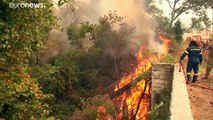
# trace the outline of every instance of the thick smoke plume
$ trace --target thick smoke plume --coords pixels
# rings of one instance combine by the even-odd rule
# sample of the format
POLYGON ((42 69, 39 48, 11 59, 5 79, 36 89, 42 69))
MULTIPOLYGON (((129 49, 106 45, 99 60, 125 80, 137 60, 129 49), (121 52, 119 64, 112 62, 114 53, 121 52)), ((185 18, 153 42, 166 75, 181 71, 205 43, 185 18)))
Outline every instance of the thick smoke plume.
POLYGON ((155 33, 154 31, 155 27, 153 23, 155 23, 154 22, 149 14, 147 14, 146 10, 145 10, 143 1, 139 0, 91 0, 81 0, 76 3, 77 7, 78 7, 77 12, 79 16, 79 20, 84 21, 89 21, 95 23, 97 23, 100 16, 102 16, 106 14, 110 11, 116 11, 119 16, 123 16, 125 21, 126 22, 136 27, 136 32, 137 38, 134 42, 138 43, 140 45, 143 41, 147 41, 151 44, 149 44, 152 48, 154 45, 154 47, 158 46, 159 43, 154 40, 155 33))
MULTIPOLYGON (((139 0, 86 0, 75 0, 77 1, 72 1, 68 4, 70 5, 65 5, 62 7, 56 7, 55 13, 60 19, 59 23, 63 29, 63 31, 54 30, 50 32, 50 37, 48 37, 52 40, 57 40, 62 41, 62 46, 63 50, 68 50, 66 49, 72 48, 69 43, 68 37, 66 33, 66 30, 68 26, 72 23, 76 23, 76 24, 81 22, 88 21, 92 23, 98 23, 100 16, 104 16, 106 14, 110 11, 116 11, 117 14, 124 17, 125 22, 136 27, 136 40, 134 37, 134 42, 140 45, 146 40, 150 47, 155 48, 160 44, 154 40, 155 33, 154 30, 154 23, 149 14, 147 14, 146 10, 145 10, 143 1, 139 0), (69 10, 72 9, 73 11, 69 10)), ((54 1, 57 3, 57 0, 54 1)))

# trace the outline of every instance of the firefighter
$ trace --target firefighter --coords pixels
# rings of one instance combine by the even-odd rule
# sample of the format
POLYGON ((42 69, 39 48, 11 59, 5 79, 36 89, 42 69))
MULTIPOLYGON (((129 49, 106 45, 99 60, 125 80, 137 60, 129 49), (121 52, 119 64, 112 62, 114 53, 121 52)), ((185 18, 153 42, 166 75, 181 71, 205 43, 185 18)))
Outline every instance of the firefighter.
POLYGON ((213 66, 213 42, 211 38, 210 41, 208 42, 210 42, 207 48, 208 52, 208 54, 207 59, 208 57, 207 61, 207 65, 205 77, 202 79, 208 79, 209 76, 212 68, 213 66))
POLYGON ((192 82, 195 83, 197 81, 199 68, 199 64, 203 63, 202 62, 202 54, 201 50, 198 46, 197 42, 195 40, 191 40, 193 41, 190 41, 189 46, 184 52, 180 58, 180 61, 182 61, 186 55, 188 55, 188 59, 187 68, 186 73, 187 71, 187 77, 188 83, 191 79, 191 72, 193 68, 194 74, 192 82))

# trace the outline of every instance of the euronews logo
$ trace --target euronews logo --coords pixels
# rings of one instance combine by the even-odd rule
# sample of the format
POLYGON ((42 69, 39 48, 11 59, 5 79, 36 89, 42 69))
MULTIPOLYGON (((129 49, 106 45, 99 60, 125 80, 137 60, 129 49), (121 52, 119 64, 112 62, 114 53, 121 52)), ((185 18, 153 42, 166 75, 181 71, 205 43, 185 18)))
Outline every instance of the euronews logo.
POLYGON ((22 8, 20 9, 29 8, 45 8, 45 5, 42 3, 9 3, 9 7, 13 9, 22 8))

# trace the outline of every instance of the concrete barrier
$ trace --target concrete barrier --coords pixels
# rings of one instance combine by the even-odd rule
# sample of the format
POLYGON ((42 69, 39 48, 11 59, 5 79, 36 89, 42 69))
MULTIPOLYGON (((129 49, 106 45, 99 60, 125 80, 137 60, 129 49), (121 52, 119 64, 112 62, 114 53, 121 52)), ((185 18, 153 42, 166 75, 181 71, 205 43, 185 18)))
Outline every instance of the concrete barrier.
POLYGON ((151 108, 153 109, 156 104, 160 104, 160 102, 164 102, 164 105, 158 109, 158 113, 156 117, 161 120, 193 120, 188 93, 183 72, 179 72, 179 66, 180 65, 176 64, 157 63, 152 65, 152 93, 151 108))
POLYGON ((171 108, 171 113, 170 120, 193 120, 193 116, 191 111, 190 104, 189 96, 187 90, 186 84, 183 72, 179 72, 179 66, 177 64, 175 65, 174 76, 173 82, 172 89, 173 87, 172 91, 171 108))
POLYGON ((170 117, 170 106, 171 96, 172 88, 172 84, 174 69, 174 65, 172 64, 161 63, 157 63, 152 65, 152 92, 151 105, 151 109, 154 111, 156 105, 159 105, 162 101, 164 105, 161 107, 157 109, 157 113, 155 116, 155 118, 157 118, 161 120, 168 120, 170 117))

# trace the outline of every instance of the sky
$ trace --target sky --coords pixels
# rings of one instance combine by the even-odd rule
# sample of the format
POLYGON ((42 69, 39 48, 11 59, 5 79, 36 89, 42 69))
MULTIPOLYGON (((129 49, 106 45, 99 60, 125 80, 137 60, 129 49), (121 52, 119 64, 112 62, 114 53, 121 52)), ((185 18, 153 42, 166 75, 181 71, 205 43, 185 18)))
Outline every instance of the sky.
MULTIPOLYGON (((191 22, 191 18, 194 17, 195 17, 195 15, 188 13, 190 14, 182 14, 180 17, 180 19, 185 27, 189 27, 191 22)), ((171 9, 168 4, 165 0, 162 0, 162 4, 160 4, 156 3, 157 7, 161 9, 162 11, 163 9, 164 14, 167 16, 169 16, 169 14, 171 11, 171 9)), ((212 20, 210 21, 213 21, 213 9, 207 9, 207 13, 208 17, 212 20)), ((211 26, 211 31, 213 31, 213 26, 211 26)))
MULTIPOLYGON (((210 28, 210 32, 207 32, 207 33, 204 31, 200 33, 199 33, 195 31, 194 31, 191 33, 184 33, 183 37, 185 40, 188 36, 189 37, 197 35, 200 35, 202 39, 208 39, 211 35, 209 34, 213 34, 213 24, 210 28)), ((187 14, 185 14, 185 13, 181 15, 180 18, 183 27, 190 27, 191 19, 193 17, 194 17, 196 16, 191 13, 187 14)), ((169 16, 169 14, 171 11, 171 9, 168 4, 165 0, 162 0, 162 4, 160 4, 156 3, 156 6, 162 10, 163 10, 164 14, 164 15, 169 16)), ((213 9, 207 9, 207 14, 211 21, 213 22, 213 9)))

